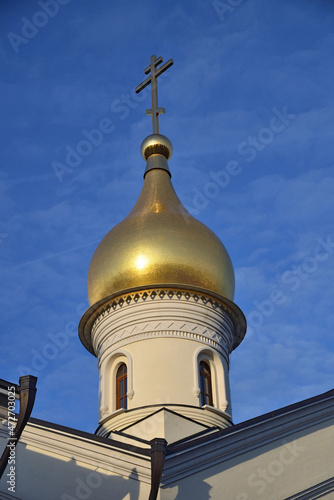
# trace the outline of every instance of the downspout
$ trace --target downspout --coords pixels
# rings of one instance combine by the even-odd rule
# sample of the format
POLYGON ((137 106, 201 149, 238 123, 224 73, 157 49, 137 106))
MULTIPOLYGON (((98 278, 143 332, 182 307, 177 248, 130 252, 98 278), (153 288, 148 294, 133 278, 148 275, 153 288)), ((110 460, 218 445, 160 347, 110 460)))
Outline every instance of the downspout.
POLYGON ((162 475, 164 466, 165 458, 167 451, 167 441, 162 438, 155 438, 150 441, 151 445, 151 451, 150 449, 151 459, 151 488, 149 498, 149 500, 156 500, 158 493, 162 475))
POLYGON ((16 426, 13 436, 9 437, 6 447, 0 459, 0 478, 1 478, 7 466, 11 448, 16 446, 19 440, 23 430, 30 416, 35 401, 37 377, 31 375, 21 376, 19 380, 20 384, 19 387, 13 384, 19 391, 20 408, 16 426))

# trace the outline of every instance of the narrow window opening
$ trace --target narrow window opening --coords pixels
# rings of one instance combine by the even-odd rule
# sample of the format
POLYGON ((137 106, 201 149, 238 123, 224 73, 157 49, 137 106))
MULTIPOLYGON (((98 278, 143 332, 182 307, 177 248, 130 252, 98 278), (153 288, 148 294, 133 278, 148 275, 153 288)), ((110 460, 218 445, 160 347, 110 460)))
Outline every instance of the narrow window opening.
POLYGON ((199 366, 200 370, 200 387, 201 391, 200 396, 201 402, 201 406, 208 405, 213 406, 212 391, 211 373, 209 365, 205 361, 201 361, 199 366))
POLYGON ((122 363, 119 367, 117 371, 116 378, 116 409, 118 409, 122 408, 127 409, 127 367, 125 363, 122 363))

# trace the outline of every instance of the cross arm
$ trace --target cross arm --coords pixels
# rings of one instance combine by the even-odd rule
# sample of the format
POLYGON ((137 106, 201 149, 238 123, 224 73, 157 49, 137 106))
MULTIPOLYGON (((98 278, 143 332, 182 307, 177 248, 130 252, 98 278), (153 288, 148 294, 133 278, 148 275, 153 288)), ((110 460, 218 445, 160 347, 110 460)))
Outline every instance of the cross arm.
POLYGON ((141 91, 151 83, 151 76, 150 76, 146 79, 139 85, 135 88, 135 92, 138 94, 141 91))
MULTIPOLYGON (((163 60, 164 59, 160 56, 159 58, 154 61, 154 65, 155 67, 159 65, 163 60)), ((149 74, 152 68, 152 62, 144 71, 145 74, 149 74)), ((151 56, 154 57, 156 56, 151 56)))
MULTIPOLYGON (((175 63, 174 62, 172 58, 164 64, 159 68, 157 70, 155 73, 155 79, 159 76, 175 63)), ((142 83, 135 88, 135 92, 137 93, 141 92, 144 88, 148 86, 151 82, 152 75, 149 76, 149 77, 145 79, 142 83)), ((156 60, 156 64, 161 62, 162 61, 162 57, 160 57, 156 60)), ((150 66, 145 69, 145 74, 147 74, 151 68, 151 66, 150 66)))
POLYGON ((171 59, 169 60, 159 68, 157 70, 155 74, 156 78, 162 74, 164 72, 170 67, 174 64, 174 63, 173 59, 171 59))

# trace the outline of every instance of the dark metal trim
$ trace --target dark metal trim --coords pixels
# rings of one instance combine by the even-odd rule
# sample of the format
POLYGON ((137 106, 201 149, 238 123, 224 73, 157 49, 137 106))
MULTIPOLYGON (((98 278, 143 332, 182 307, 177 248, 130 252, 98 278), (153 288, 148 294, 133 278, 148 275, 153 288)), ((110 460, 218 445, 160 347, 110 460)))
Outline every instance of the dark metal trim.
POLYGON ((146 445, 149 445, 151 441, 143 439, 133 435, 125 433, 121 431, 113 430, 112 430, 108 432, 104 437, 110 440, 112 439, 115 441, 114 436, 113 438, 114 435, 119 436, 125 438, 131 439, 140 443, 142 443, 146 445))
POLYGON ((190 442, 178 443, 174 443, 168 446, 168 453, 173 454, 187 450, 194 446, 198 446, 203 444, 207 444, 214 440, 243 430, 289 413, 326 400, 334 397, 334 389, 321 394, 301 401, 264 414, 245 421, 217 431, 207 436, 200 437, 190 442))
POLYGON ((17 399, 19 399, 19 392, 20 386, 11 382, 7 381, 3 379, 0 379, 0 389, 2 389, 6 391, 8 390, 8 386, 15 387, 16 400, 17 399))
MULTIPOLYGON (((206 428, 210 428, 210 426, 199 422, 194 419, 185 416, 181 414, 174 410, 168 409, 169 406, 173 407, 182 408, 192 408, 198 410, 205 411, 204 407, 175 403, 169 403, 165 404, 161 403, 162 404, 157 404, 147 405, 141 406, 126 410, 125 409, 126 413, 129 413, 143 409, 150 408, 158 408, 157 410, 141 418, 133 423, 128 425, 119 431, 122 432, 136 424, 137 424, 146 419, 159 412, 163 409, 178 416, 197 424, 202 426, 206 428)), ((100 423, 95 432, 97 434, 103 425, 114 418, 113 413, 103 419, 100 423)), ((226 417, 229 421, 231 420, 226 417)))
POLYGON ((19 382, 20 382, 19 389, 20 408, 17 422, 13 436, 8 439, 8 442, 0 460, 0 478, 1 478, 8 464, 8 460, 10 453, 10 447, 16 447, 26 424, 31 414, 35 399, 37 378, 31 375, 28 375, 20 377, 19 382))
POLYGON ((148 155, 144 177, 145 179, 146 174, 150 171, 154 169, 160 169, 166 171, 171 178, 171 174, 169 168, 168 163, 166 158, 168 158, 169 152, 168 148, 163 145, 159 144, 157 145, 148 146, 144 152, 148 155))
MULTIPOLYGON (((40 426, 51 431, 65 433, 69 434, 71 438, 76 439, 79 441, 86 440, 100 444, 107 447, 111 449, 116 448, 122 449, 126 453, 132 452, 140 455, 147 456, 149 455, 149 448, 144 448, 126 443, 118 441, 113 438, 104 437, 58 424, 34 418, 29 419, 29 424, 40 426)), ((142 442, 145 444, 149 444, 149 441, 141 440, 133 436, 124 436, 127 437, 131 437, 135 441, 142 442)))
POLYGON ((149 442, 151 442, 151 488, 149 498, 148 500, 156 500, 159 489, 160 484, 164 466, 167 449, 167 441, 162 438, 155 438, 149 442))
MULTIPOLYGON (((133 423, 128 425, 120 430, 122 432, 143 421, 148 419, 157 414, 163 411, 170 413, 190 422, 194 423, 207 429, 209 426, 206 425, 197 421, 196 420, 181 414, 176 411, 171 410, 167 407, 170 406, 167 404, 168 405, 163 405, 161 408, 154 412, 144 417, 133 423)), ((195 408, 197 409, 198 407, 187 405, 178 405, 179 406, 195 408)), ((132 410, 137 410, 146 407, 137 407, 139 408, 135 408, 132 410)), ((175 407, 176 405, 171 404, 169 405, 175 407)), ((156 405, 151 405, 154 406, 158 406, 156 405)))
POLYGON ((171 453, 170 451, 170 447, 173 446, 179 446, 179 445, 187 443, 190 447, 192 442, 197 439, 201 437, 210 435, 211 434, 215 433, 220 430, 218 427, 214 426, 208 428, 204 430, 188 436, 179 440, 174 442, 167 446, 167 455, 171 453))

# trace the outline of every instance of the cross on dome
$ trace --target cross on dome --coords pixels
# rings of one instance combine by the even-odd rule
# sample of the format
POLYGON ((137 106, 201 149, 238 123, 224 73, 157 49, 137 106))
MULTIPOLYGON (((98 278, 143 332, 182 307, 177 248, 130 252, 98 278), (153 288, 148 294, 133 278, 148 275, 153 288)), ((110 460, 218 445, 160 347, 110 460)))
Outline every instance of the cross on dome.
POLYGON ((144 70, 145 74, 151 73, 149 77, 144 80, 141 84, 136 87, 135 92, 138 93, 151 83, 152 108, 146 110, 146 115, 152 115, 152 119, 153 133, 158 135, 159 131, 159 114, 165 114, 165 108, 158 108, 158 99, 157 78, 165 71, 174 64, 173 58, 168 61, 157 69, 158 65, 163 62, 163 58, 152 55, 150 61, 150 65, 144 70))

